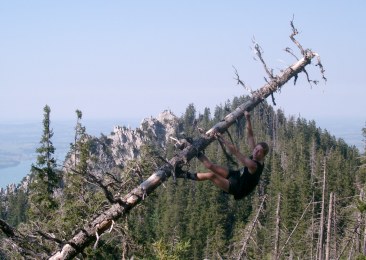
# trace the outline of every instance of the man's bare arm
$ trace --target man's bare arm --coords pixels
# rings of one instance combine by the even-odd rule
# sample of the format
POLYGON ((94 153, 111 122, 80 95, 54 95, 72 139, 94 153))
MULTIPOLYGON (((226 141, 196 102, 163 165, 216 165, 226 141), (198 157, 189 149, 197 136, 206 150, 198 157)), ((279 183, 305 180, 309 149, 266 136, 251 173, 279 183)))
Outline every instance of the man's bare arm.
POLYGON ((251 121, 250 114, 249 112, 245 111, 246 124, 247 134, 247 141, 249 146, 251 150, 254 150, 255 146, 254 134, 253 133, 251 121))
POLYGON ((256 171, 257 165, 254 161, 250 159, 239 151, 235 145, 229 142, 224 138, 221 136, 216 137, 223 143, 224 143, 227 148, 229 149, 230 153, 234 155, 240 162, 243 165, 248 167, 250 173, 254 173, 256 171))

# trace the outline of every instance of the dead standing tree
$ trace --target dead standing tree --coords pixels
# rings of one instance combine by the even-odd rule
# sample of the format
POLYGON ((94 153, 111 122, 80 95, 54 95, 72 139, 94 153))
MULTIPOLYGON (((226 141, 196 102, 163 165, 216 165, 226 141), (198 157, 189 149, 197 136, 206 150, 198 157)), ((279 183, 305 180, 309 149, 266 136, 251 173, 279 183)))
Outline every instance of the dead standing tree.
MULTIPOLYGON (((313 59, 317 57, 317 66, 319 66, 324 79, 323 68, 318 54, 308 49, 304 49, 295 38, 298 33, 291 20, 292 33, 290 38, 300 50, 302 57, 278 75, 274 75, 267 67, 262 57, 262 52, 258 44, 255 44, 256 53, 261 62, 262 62, 269 77, 266 84, 256 91, 252 92, 249 100, 242 104, 199 138, 195 139, 169 161, 155 171, 150 177, 129 193, 123 197, 113 198, 110 208, 106 210, 91 221, 86 225, 60 248, 50 259, 71 259, 83 251, 85 247, 98 240, 100 235, 112 227, 114 221, 122 217, 143 200, 165 181, 174 174, 174 169, 188 163, 192 159, 197 156, 198 152, 203 150, 215 140, 215 133, 223 133, 238 120, 244 116, 244 111, 250 111, 268 97, 280 89, 286 83, 293 78, 295 83, 300 72, 304 72, 310 84, 318 82, 316 81, 311 81, 308 76, 305 67, 310 64, 313 59)), ((237 78, 238 84, 245 86, 239 78, 237 73, 237 78)), ((294 56, 291 50, 288 48, 285 50, 294 56)))

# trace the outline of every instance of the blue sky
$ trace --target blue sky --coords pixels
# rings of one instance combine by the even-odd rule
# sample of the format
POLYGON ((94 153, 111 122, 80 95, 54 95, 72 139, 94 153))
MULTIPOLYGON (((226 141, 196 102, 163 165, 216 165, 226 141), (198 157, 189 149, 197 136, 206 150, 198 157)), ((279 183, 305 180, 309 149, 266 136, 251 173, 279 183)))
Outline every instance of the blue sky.
MULTIPOLYGON (((300 115, 310 120, 333 119, 342 124, 351 118, 359 120, 360 128, 365 126, 366 116, 365 87, 366 1, 210 1, 206 0, 200 1, 91 1, 23 1, 13 0, 0 2, 0 88, 1 92, 0 113, 1 121, 42 119, 44 104, 50 105, 52 119, 75 119, 75 109, 80 109, 86 119, 105 119, 142 118, 156 115, 165 109, 171 109, 176 115, 181 115, 189 103, 194 103, 199 112, 206 107, 212 108, 238 95, 247 94, 234 80, 234 66, 238 69, 241 79, 255 90, 263 85, 265 73, 260 63, 253 60, 254 55, 251 49, 253 36, 264 51, 264 58, 276 73, 294 62, 294 58, 282 50, 287 47, 295 48, 290 39, 290 20, 295 16, 294 22, 300 33, 298 39, 305 48, 309 48, 319 53, 326 71, 327 83, 322 82, 317 86, 310 87, 303 75, 295 86, 289 82, 276 97, 277 106, 290 115, 300 115)), ((308 68, 311 79, 322 79, 316 67, 308 68)))

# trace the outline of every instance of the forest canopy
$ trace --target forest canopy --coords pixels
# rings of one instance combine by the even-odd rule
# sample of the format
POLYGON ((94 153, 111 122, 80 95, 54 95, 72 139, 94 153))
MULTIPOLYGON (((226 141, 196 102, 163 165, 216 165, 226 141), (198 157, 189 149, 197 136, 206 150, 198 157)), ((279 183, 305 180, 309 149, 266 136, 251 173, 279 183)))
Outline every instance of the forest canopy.
MULTIPOLYGON (((360 168, 360 156, 357 148, 348 146, 342 139, 337 139, 328 132, 317 127, 315 122, 293 117, 287 118, 281 110, 274 111, 272 106, 264 103, 252 111, 253 126, 258 140, 264 140, 271 144, 271 150, 265 163, 265 169, 259 186, 251 196, 241 201, 236 201, 210 184, 178 179, 176 183, 172 180, 149 196, 133 211, 115 223, 110 233, 103 234, 93 250, 93 244, 84 251, 84 255, 89 257, 112 258, 129 257, 160 259, 197 259, 222 257, 233 258, 238 256, 246 239, 245 255, 249 258, 265 258, 273 254, 277 243, 276 254, 283 257, 293 256, 315 258, 320 249, 324 253, 329 231, 329 248, 331 255, 362 254, 363 247, 356 245, 363 240, 361 229, 365 229, 363 203, 364 169, 360 168), (252 231, 248 233, 255 217, 256 221, 252 231), (326 230, 327 222, 331 220, 330 231, 326 230), (328 217, 331 208, 333 213, 328 217)), ((173 142, 168 142, 164 148, 153 141, 143 145, 138 159, 130 162, 122 169, 93 153, 97 146, 104 147, 103 155, 107 157, 111 142, 109 136, 87 137, 87 130, 82 125, 81 115, 79 113, 75 130, 77 142, 71 147, 69 156, 78 152, 76 171, 67 172, 50 165, 57 175, 62 178, 62 185, 48 198, 43 198, 47 203, 47 212, 38 212, 30 209, 37 207, 34 192, 43 187, 31 187, 27 190, 20 189, 15 193, 2 198, 1 217, 23 234, 34 234, 21 239, 32 241, 32 245, 23 244, 24 248, 35 251, 52 252, 75 232, 75 228, 109 205, 105 190, 84 175, 105 167, 104 185, 112 177, 125 184, 115 189, 107 189, 112 193, 127 192, 140 182, 137 171, 144 180, 152 170, 164 162, 156 154, 169 158, 177 152, 173 142), (38 241, 35 249, 34 240, 38 241)), ((198 136, 197 125, 207 130, 218 122, 231 110, 247 98, 239 97, 217 106, 212 114, 209 108, 198 114, 193 104, 188 106, 185 113, 180 117, 177 132, 198 136)), ((242 119, 228 130, 235 144, 244 151, 248 151, 243 130, 246 122, 242 119)), ((225 156, 217 141, 204 150, 215 162, 232 167, 225 156)), ((6 235, 2 234, 2 256, 6 259, 20 256, 21 252, 12 250, 6 235)), ((191 171, 202 171, 202 167, 195 159, 188 165, 191 171)))

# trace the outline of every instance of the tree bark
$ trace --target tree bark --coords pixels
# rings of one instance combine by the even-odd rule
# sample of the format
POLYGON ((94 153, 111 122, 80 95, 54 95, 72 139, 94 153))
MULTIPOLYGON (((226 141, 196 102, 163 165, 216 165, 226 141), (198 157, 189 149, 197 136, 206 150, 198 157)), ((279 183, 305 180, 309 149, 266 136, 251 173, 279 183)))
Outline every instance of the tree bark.
POLYGON ((316 259, 322 260, 323 258, 323 249, 324 231, 324 223, 325 205, 325 197, 326 179, 326 158, 324 158, 324 162, 323 179, 322 198, 321 210, 320 223, 319 239, 318 242, 318 258, 316 259))
MULTIPOLYGON (((315 204, 314 202, 312 207, 311 222, 311 240, 310 244, 311 248, 310 253, 310 259, 313 259, 314 252, 314 248, 313 243, 315 235, 315 204)), ((313 190, 312 201, 315 201, 315 195, 313 190)), ((315 251, 316 253, 316 250, 315 251)))
POLYGON ((330 195, 329 207, 328 214, 327 232, 326 245, 325 260, 329 260, 330 258, 330 251, 331 233, 331 222, 332 218, 333 200, 333 192, 331 192, 330 195))
POLYGON ((333 215, 333 234, 334 248, 333 252, 333 256, 336 257, 337 255, 337 247, 338 249, 337 240, 337 220, 336 215, 337 217, 336 206, 336 202, 337 200, 336 195, 337 194, 333 193, 333 211, 332 209, 333 215))
POLYGON ((304 71, 306 66, 311 63, 311 60, 318 55, 310 50, 306 50, 303 57, 285 70, 280 75, 276 76, 258 90, 254 92, 251 98, 246 102, 242 104, 229 114, 221 121, 214 126, 198 139, 193 140, 193 142, 175 156, 167 163, 158 169, 145 181, 125 196, 117 199, 115 203, 111 205, 109 209, 102 213, 86 225, 57 252, 49 259, 71 259, 83 251, 83 249, 93 242, 97 238, 96 234, 101 234, 111 227, 113 221, 122 217, 143 200, 172 175, 175 167, 189 162, 192 158, 196 157, 198 152, 203 150, 216 139, 213 133, 224 133, 231 125, 244 116, 244 111, 250 111, 270 95, 277 91, 292 78, 297 76, 300 72, 304 71))
POLYGON ((272 259, 277 259, 277 258, 279 251, 280 230, 280 225, 281 221, 280 216, 281 195, 279 192, 277 200, 276 217, 276 226, 275 235, 274 250, 272 259))

